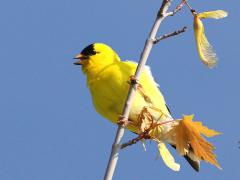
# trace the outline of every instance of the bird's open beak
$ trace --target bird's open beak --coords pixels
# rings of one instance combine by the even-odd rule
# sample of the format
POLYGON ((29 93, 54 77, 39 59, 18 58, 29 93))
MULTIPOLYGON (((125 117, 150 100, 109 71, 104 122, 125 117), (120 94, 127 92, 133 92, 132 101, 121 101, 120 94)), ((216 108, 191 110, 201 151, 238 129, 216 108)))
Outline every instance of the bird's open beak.
POLYGON ((79 54, 75 56, 74 59, 78 59, 78 61, 73 63, 75 65, 83 65, 83 61, 87 59, 87 57, 81 54, 79 54))

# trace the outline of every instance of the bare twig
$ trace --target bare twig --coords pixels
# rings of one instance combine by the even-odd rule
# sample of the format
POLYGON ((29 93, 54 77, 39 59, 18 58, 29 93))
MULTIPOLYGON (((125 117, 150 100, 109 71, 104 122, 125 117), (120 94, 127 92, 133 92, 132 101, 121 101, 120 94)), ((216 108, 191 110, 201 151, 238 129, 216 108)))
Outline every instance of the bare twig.
POLYGON ((168 12, 167 15, 168 16, 172 16, 176 14, 177 12, 181 10, 186 2, 186 0, 182 0, 176 7, 172 12, 168 12))
POLYGON ((191 7, 187 0, 183 0, 185 1, 185 3, 190 10, 193 15, 197 14, 196 10, 191 7))
POLYGON ((135 138, 127 142, 122 144, 121 147, 121 149, 123 149, 127 147, 128 146, 135 144, 139 141, 145 139, 150 139, 150 136, 148 135, 148 131, 144 131, 144 132, 140 134, 135 138))
POLYGON ((145 139, 145 140, 147 139, 151 139, 151 135, 150 137, 149 132, 158 126, 159 126, 169 123, 175 122, 175 120, 168 120, 170 121, 166 121, 161 123, 154 123, 147 129, 145 131, 141 133, 135 138, 127 142, 122 144, 121 147, 121 149, 123 149, 127 147, 128 146, 135 144, 139 141, 145 139))
POLYGON ((164 35, 159 37, 160 38, 156 38, 154 41, 154 44, 156 44, 160 41, 170 37, 178 35, 186 31, 187 29, 186 25, 185 27, 181 28, 183 29, 177 30, 171 33, 165 34, 164 35))
POLYGON ((186 5, 194 16, 197 12, 196 11, 196 10, 191 7, 187 0, 182 0, 176 7, 172 12, 170 12, 166 13, 166 16, 173 16, 179 11, 183 8, 184 5, 186 5))
MULTIPOLYGON (((156 35, 160 25, 166 16, 166 13, 168 9, 171 4, 172 0, 163 0, 162 4, 156 18, 148 39, 147 39, 142 53, 139 61, 134 77, 135 75, 135 77, 137 81, 139 77, 146 63, 146 62, 151 50, 154 43, 153 43, 156 37, 156 35)), ((105 174, 104 179, 107 180, 112 180, 113 175, 114 173, 118 158, 119 150, 121 146, 120 145, 121 140, 124 134, 125 127, 123 123, 123 125, 119 124, 118 128, 112 148, 112 149, 108 164, 105 174)), ((128 118, 128 117, 130 113, 130 109, 135 93, 136 85, 138 84, 131 84, 126 102, 125 103, 122 114, 122 119, 124 118, 128 118)))

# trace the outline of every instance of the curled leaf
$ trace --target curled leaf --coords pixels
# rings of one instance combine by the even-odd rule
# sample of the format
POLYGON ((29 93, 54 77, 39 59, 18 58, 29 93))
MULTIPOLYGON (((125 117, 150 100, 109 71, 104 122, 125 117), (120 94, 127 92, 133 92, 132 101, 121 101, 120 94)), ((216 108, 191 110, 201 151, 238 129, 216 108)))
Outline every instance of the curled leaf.
POLYGON ((204 28, 203 24, 199 17, 196 15, 194 19, 194 30, 196 42, 197 48, 200 58, 204 64, 208 66, 209 67, 213 67, 215 66, 217 62, 217 58, 216 54, 213 49, 213 48, 209 42, 208 41, 205 35, 204 28))
POLYGON ((201 122, 194 122, 192 121, 193 117, 193 115, 190 116, 184 116, 183 119, 168 132, 167 136, 175 141, 177 151, 182 155, 186 155, 189 150, 192 149, 194 153, 194 154, 198 159, 199 160, 203 160, 219 168, 220 168, 220 166, 217 161, 215 155, 213 151, 214 150, 214 146, 204 139, 200 134, 210 137, 218 135, 220 133, 214 130, 212 130, 205 126, 203 126, 201 122))
POLYGON ((167 166, 174 171, 179 171, 180 169, 180 165, 177 163, 175 161, 173 157, 169 151, 168 150, 164 143, 160 142, 158 144, 158 149, 161 156, 163 160, 166 165, 167 166))
POLYGON ((198 15, 199 18, 209 18, 220 19, 228 16, 228 13, 225 11, 221 10, 217 10, 215 11, 208 11, 200 13, 198 15))
POLYGON ((204 26, 201 20, 201 18, 210 18, 219 19, 227 16, 227 12, 226 12, 222 10, 217 10, 215 11, 210 11, 197 14, 194 15, 194 31, 196 42, 197 48, 200 58, 204 64, 205 64, 210 68, 215 66, 217 62, 217 56, 212 46, 207 39, 206 34, 205 36, 204 26))

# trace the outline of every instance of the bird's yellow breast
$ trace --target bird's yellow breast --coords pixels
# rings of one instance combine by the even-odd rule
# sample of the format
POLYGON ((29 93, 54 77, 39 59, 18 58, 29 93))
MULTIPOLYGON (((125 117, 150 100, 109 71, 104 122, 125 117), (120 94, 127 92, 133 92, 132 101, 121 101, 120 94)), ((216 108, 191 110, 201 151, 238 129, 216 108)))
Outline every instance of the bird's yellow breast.
MULTIPOLYGON (((97 73, 93 73, 90 75, 88 75, 88 85, 91 93, 94 106, 97 111, 103 116, 111 121, 111 122, 116 123, 118 119, 119 115, 121 115, 123 108, 128 92, 130 86, 128 82, 131 75, 133 75, 136 69, 136 63, 130 62, 129 61, 125 62, 119 61, 120 62, 113 63, 104 68, 100 72, 98 69, 97 73), (95 74, 95 77, 92 75, 95 74)), ((149 72, 144 71, 140 77, 140 82, 145 92, 150 98, 152 100, 152 104, 163 111, 164 113, 168 114, 164 99, 154 81, 149 72)), ((129 119, 136 121, 139 114, 144 107, 150 105, 145 100, 142 95, 137 92, 135 95, 131 108, 129 119)))
POLYGON ((94 78, 88 78, 88 84, 92 97, 93 102, 95 107, 98 112, 106 118, 113 122, 117 121, 118 117, 121 113, 127 94, 129 86, 127 83, 127 76, 123 73, 121 68, 118 63, 114 63, 106 68, 102 71, 94 78))

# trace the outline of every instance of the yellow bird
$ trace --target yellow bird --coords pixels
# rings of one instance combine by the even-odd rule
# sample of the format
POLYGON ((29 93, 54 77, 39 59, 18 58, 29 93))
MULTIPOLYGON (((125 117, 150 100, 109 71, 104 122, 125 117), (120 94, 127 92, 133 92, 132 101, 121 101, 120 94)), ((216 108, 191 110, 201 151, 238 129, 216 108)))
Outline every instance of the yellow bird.
MULTIPOLYGON (((93 103, 97 112, 107 119, 116 124, 122 112, 123 108, 128 92, 130 85, 126 82, 129 82, 130 76, 134 75, 137 65, 137 63, 130 61, 122 61, 115 51, 112 48, 105 44, 99 43, 94 43, 85 48, 74 58, 79 60, 73 64, 78 65, 82 65, 82 70, 87 78, 87 84, 91 93, 93 103)), ((149 121, 145 118, 139 119, 140 115, 150 116, 154 122, 165 122, 171 120, 173 120, 158 85, 154 80, 149 67, 146 66, 139 79, 139 88, 134 98, 129 117, 129 125, 126 127, 131 131, 138 134, 145 130, 143 129, 148 126, 149 121)), ((176 163, 164 143, 169 143, 172 147, 176 148, 176 143, 171 139, 167 139, 163 136, 172 128, 172 124, 166 123, 152 132, 152 139, 158 143, 158 148, 163 160, 168 167, 176 171, 181 167, 176 163)), ((196 157, 190 146, 189 151, 184 154, 185 158, 196 171, 199 171, 200 159, 196 157)))

